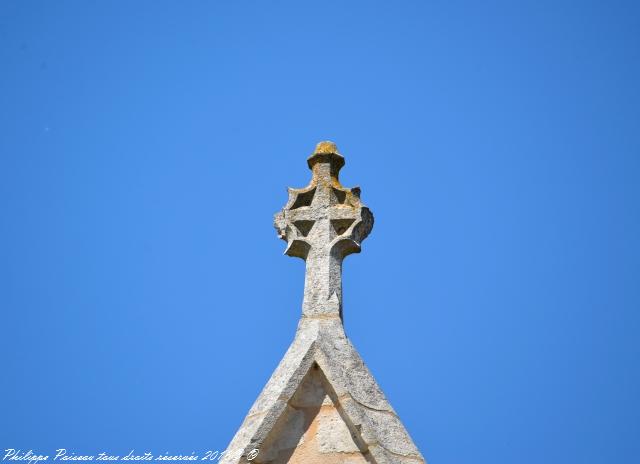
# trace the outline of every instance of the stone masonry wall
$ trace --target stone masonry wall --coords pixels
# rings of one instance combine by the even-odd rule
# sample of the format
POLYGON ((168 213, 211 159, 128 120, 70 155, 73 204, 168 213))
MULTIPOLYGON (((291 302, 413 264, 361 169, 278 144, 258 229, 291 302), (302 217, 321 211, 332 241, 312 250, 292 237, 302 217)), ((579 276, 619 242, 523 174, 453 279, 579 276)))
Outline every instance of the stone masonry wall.
POLYGON ((315 365, 306 376, 295 395, 289 401, 286 412, 279 420, 260 450, 259 456, 253 461, 260 464, 370 464, 375 462, 368 452, 358 433, 341 412, 339 401, 320 369, 315 365))

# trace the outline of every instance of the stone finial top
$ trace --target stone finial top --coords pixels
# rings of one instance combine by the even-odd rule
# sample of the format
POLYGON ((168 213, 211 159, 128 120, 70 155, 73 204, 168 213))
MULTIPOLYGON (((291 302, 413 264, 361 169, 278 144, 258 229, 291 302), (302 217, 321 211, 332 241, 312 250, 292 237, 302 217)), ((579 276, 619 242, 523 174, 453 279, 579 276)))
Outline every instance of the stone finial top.
POLYGON ((303 317, 342 316, 342 283, 341 279, 342 261, 347 255, 360 252, 361 244, 371 230, 373 223, 373 216, 367 207, 360 201, 360 191, 359 187, 347 188, 341 185, 338 179, 338 172, 344 164, 344 158, 339 153, 335 144, 331 142, 320 142, 307 161, 312 172, 312 178, 308 186, 300 189, 289 188, 289 200, 283 209, 275 215, 275 226, 281 239, 287 242, 286 255, 303 258, 306 262, 305 288, 303 306, 303 317))
POLYGON ((344 158, 339 152, 336 144, 330 141, 323 141, 318 143, 314 151, 307 161, 310 169, 320 160, 329 160, 334 165, 332 171, 336 176, 345 163, 344 158))
POLYGON ((317 144, 315 150, 313 154, 329 154, 331 153, 336 154, 340 154, 337 148, 336 144, 330 141, 322 141, 317 144))
POLYGON ((238 430, 220 464, 331 463, 426 464, 424 460, 398 417, 345 333, 342 321, 342 261, 345 256, 360 251, 361 244, 373 227, 373 215, 360 199, 360 189, 344 187, 339 182, 337 172, 345 162, 333 142, 320 142, 308 161, 313 177, 305 188, 288 188, 289 198, 283 209, 275 215, 274 224, 280 238, 287 243, 286 254, 306 261, 305 287, 301 318, 292 344, 238 430))

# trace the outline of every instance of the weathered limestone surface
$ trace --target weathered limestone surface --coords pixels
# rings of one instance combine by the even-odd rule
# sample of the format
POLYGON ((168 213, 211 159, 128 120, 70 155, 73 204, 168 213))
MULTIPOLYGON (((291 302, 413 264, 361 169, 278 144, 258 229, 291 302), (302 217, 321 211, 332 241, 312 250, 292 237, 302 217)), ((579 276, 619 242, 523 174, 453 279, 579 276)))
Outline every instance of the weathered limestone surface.
POLYGON ((344 257, 360 251, 361 243, 372 229, 373 216, 360 200, 360 190, 344 188, 338 181, 338 172, 345 162, 333 143, 323 141, 308 160, 313 176, 309 186, 302 189, 289 189, 289 201, 282 211, 275 216, 275 224, 280 237, 287 242, 286 254, 306 259, 305 291, 301 319, 293 342, 255 403, 227 449, 232 452, 220 461, 225 464, 254 462, 260 464, 304 463, 308 464, 421 463, 425 462, 401 422, 357 352, 344 333, 342 322, 342 297, 341 270, 344 257), (256 457, 249 452, 256 449, 260 451, 256 457), (243 451, 240 457, 235 451, 243 451))

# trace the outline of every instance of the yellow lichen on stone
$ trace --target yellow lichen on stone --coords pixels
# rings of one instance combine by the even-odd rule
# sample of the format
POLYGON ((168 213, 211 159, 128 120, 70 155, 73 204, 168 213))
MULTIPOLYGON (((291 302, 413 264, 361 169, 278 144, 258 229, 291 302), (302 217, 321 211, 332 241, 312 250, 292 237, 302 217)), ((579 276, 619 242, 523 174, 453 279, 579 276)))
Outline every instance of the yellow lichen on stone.
POLYGON ((318 143, 315 149, 314 154, 340 154, 337 148, 336 144, 330 141, 323 141, 319 143, 318 143))

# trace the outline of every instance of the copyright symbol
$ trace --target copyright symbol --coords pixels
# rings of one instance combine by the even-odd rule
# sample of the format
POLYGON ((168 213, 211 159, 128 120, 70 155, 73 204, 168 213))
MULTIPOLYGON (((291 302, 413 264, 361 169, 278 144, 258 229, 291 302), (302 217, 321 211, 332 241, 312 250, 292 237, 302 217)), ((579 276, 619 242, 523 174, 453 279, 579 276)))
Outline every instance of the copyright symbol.
POLYGON ((247 460, 250 461, 251 461, 257 457, 259 453, 259 451, 258 449, 254 449, 247 453, 247 460))

